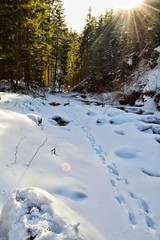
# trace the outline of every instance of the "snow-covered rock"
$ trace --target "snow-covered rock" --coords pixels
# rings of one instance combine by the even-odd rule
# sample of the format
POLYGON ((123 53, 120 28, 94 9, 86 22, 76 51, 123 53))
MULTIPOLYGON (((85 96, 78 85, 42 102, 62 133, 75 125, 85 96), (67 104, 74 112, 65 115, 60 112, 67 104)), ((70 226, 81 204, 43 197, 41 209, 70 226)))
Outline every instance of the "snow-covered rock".
POLYGON ((0 220, 0 239, 7 240, 15 240, 15 234, 16 236, 16 240, 32 239, 41 240, 72 240, 70 239, 79 240, 86 240, 87 238, 81 235, 79 231, 79 227, 80 223, 75 223, 75 225, 71 225, 69 220, 70 216, 68 216, 64 219, 58 214, 58 210, 53 198, 50 194, 43 190, 38 188, 28 188, 24 189, 18 189, 14 190, 10 197, 3 207, 0 220))

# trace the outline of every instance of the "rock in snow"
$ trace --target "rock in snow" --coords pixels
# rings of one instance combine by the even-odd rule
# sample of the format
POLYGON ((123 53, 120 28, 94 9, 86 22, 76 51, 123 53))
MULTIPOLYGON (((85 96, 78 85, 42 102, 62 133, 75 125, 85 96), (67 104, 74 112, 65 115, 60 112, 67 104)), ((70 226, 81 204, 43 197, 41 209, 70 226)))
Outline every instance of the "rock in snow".
POLYGON ((38 126, 42 124, 42 119, 39 115, 33 114, 29 114, 27 115, 29 119, 30 119, 38 125, 38 126))

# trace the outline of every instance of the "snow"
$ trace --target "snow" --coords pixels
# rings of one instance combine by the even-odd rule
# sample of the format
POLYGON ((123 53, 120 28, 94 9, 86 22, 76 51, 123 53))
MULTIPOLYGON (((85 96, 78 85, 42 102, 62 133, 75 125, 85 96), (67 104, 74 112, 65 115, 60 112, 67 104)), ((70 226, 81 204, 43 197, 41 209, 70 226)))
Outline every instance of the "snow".
POLYGON ((130 58, 127 60, 127 64, 130 66, 132 66, 133 63, 132 58, 130 58))
POLYGON ((146 80, 146 84, 147 82, 146 87, 145 85, 143 92, 144 90, 144 93, 148 91, 155 91, 156 93, 156 90, 160 89, 160 69, 158 68, 156 69, 155 69, 147 71, 146 75, 144 76, 146 80))
POLYGON ((0 167, 0 240, 14 240, 16 235, 16 240, 28 239, 47 240, 53 239, 58 240, 136 240, 160 240, 160 234, 160 194, 159 190, 160 178, 160 114, 150 103, 150 99, 146 99, 149 103, 142 107, 133 107, 125 106, 122 110, 118 106, 110 105, 111 98, 105 102, 103 96, 89 96, 84 100, 80 95, 71 93, 51 94, 46 94, 45 98, 33 98, 29 96, 9 93, 0 93, 0 135, 1 139, 0 150, 1 154, 0 167))
MULTIPOLYGON (((39 240, 50 239, 54 239, 58 240, 65 239, 87 239, 79 234, 78 226, 79 228, 80 223, 72 226, 68 224, 69 221, 60 217, 57 210, 61 207, 65 209, 65 207, 58 205, 53 197, 43 190, 35 188, 29 188, 25 189, 17 189, 13 192, 11 196, 5 204, 2 210, 1 217, 1 239, 15 239, 15 232, 17 239, 30 239, 30 236, 39 240)), ((70 213, 70 219, 73 214, 70 213)))
POLYGON ((156 47, 158 48, 155 48, 156 51, 160 53, 160 46, 156 47))

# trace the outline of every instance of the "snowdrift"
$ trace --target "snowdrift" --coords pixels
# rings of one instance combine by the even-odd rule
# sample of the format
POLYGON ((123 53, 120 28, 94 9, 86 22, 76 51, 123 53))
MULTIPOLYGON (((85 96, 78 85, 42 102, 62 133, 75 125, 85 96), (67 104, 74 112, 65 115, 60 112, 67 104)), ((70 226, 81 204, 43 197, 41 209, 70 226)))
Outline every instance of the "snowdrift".
MULTIPOLYGON (((16 235, 16 240, 28 239, 45 240, 72 240, 70 239, 79 240, 87 240, 87 237, 80 233, 81 229, 80 222, 76 222, 81 218, 76 218, 76 214, 64 204, 54 197, 47 192, 41 189, 30 187, 32 188, 18 189, 14 190, 10 197, 5 204, 2 209, 0 221, 0 239, 7 240, 14 240, 16 235), (74 221, 74 225, 72 224, 74 221)), ((85 223, 87 224, 82 227, 83 231, 84 226, 87 230, 91 230, 89 224, 85 223)), ((92 239, 98 239, 98 235, 94 232, 95 235, 90 238, 92 239)))

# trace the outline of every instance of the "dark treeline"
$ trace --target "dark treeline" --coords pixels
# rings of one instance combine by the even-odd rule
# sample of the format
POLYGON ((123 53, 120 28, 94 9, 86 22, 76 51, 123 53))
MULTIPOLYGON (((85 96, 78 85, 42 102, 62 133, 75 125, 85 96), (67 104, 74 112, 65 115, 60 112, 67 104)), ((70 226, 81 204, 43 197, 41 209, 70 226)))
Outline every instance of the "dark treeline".
POLYGON ((0 7, 0 79, 9 79, 17 84, 21 80, 25 81, 28 88, 32 82, 41 86, 55 86, 56 79, 60 81, 64 77, 66 66, 66 61, 70 37, 65 23, 65 19, 63 5, 61 0, 1 0, 0 7))
POLYGON ((65 20, 64 9, 62 0, 0 0, 0 80, 5 79, 9 79, 11 83, 17 86, 20 81, 25 82, 28 89, 31 84, 42 86, 48 86, 53 88, 63 86, 68 89, 72 88, 82 82, 84 83, 79 86, 88 91, 99 91, 110 90, 117 85, 125 82, 130 75, 143 59, 146 65, 151 68, 155 67, 158 54, 154 49, 160 45, 160 0, 145 0, 140 8, 129 10, 120 10, 116 13, 112 10, 108 10, 102 15, 98 19, 93 16, 90 8, 86 18, 86 24, 81 34, 68 29, 65 20), (84 78, 88 80, 83 82, 84 78))

